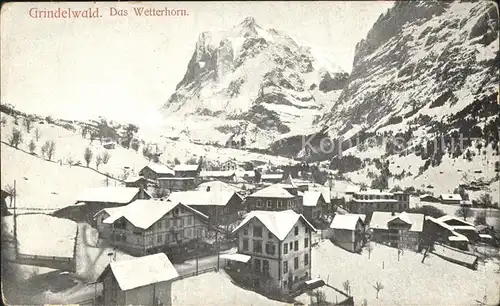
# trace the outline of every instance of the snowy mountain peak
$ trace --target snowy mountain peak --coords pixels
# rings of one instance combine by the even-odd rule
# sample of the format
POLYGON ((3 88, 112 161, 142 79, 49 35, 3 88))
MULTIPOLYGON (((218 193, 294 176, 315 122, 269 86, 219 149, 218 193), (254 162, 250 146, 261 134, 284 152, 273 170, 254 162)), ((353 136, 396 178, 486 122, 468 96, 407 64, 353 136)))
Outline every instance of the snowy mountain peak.
POLYGON ((182 128, 193 138, 193 126, 201 126, 200 122, 204 122, 203 135, 195 138, 208 140, 207 134, 217 135, 217 142, 224 144, 234 136, 239 137, 246 135, 249 144, 266 147, 275 139, 292 135, 300 134, 313 129, 313 122, 323 114, 322 109, 331 107, 346 82, 348 75, 321 52, 316 52, 307 46, 300 46, 291 36, 274 29, 269 30, 258 25, 253 17, 247 17, 240 23, 225 31, 217 31, 203 32, 199 37, 185 75, 164 107, 165 113, 169 119, 182 117, 182 128), (197 122, 193 125, 188 124, 189 118, 196 118, 197 122))

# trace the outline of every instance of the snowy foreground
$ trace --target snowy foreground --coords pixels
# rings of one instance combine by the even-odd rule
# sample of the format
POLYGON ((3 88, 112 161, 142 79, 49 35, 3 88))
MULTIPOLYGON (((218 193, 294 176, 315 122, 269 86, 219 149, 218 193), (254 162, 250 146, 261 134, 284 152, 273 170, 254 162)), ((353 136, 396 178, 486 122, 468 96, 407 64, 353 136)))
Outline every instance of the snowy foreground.
MULTIPOLYGON (((343 282, 349 280, 356 305, 361 305, 366 298, 367 305, 476 305, 483 301, 488 305, 497 304, 500 298, 500 280, 498 272, 499 265, 491 261, 479 264, 478 270, 474 271, 462 266, 451 263, 431 254, 422 265, 422 254, 406 250, 398 263, 397 249, 375 244, 369 260, 366 250, 361 255, 348 252, 334 245, 329 241, 323 241, 313 249, 312 262, 312 278, 319 276, 332 286, 343 291, 343 282), (373 287, 378 280, 385 287, 378 293, 380 298, 376 299, 376 291, 373 287)), ((341 301, 341 296, 333 290, 324 290, 329 302, 341 301)), ((309 303, 310 297, 304 294, 297 299, 304 303, 309 303)))
MULTIPOLYGON (((28 215, 21 215, 17 216, 17 229, 18 249, 19 253, 30 255, 64 257, 73 258, 75 244, 75 240, 77 232, 77 224, 71 220, 53 217, 48 215, 40 214, 30 214, 28 215)), ((2 227, 10 237, 14 236, 14 229, 13 216, 7 216, 2 218, 2 227)))

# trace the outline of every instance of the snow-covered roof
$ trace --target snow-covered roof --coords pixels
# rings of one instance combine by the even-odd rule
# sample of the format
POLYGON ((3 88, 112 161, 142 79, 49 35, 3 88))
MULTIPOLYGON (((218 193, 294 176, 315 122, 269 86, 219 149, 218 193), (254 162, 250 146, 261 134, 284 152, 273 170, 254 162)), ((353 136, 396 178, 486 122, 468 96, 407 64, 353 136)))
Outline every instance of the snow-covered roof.
POLYGON ((231 185, 221 181, 211 181, 200 184, 196 188, 196 190, 202 191, 206 191, 208 186, 209 187, 211 191, 226 191, 239 192, 242 190, 239 188, 231 185))
POLYGON ((255 176, 255 172, 253 170, 247 171, 237 171, 239 170, 235 171, 235 174, 240 177, 253 177, 255 176))
POLYGON ((104 202, 124 204, 131 202, 136 195, 140 192, 140 187, 98 187, 96 188, 90 188, 86 189, 76 198, 76 202, 104 202))
POLYGON ((276 185, 272 185, 265 188, 261 189, 250 195, 247 197, 253 197, 272 198, 292 198, 296 197, 288 192, 288 191, 281 187, 276 185))
MULTIPOLYGON (((450 215, 445 215, 438 218, 436 219, 438 220, 445 223, 451 220, 459 222, 464 224, 465 225, 471 226, 474 227, 474 224, 463 220, 463 219, 450 215)), ((450 225, 453 227, 456 227, 452 225, 450 225)))
POLYGON ((441 194, 440 197, 441 199, 446 200, 450 200, 461 201, 462 199, 461 195, 459 194, 441 194))
POLYGON ((195 180, 195 178, 193 177, 179 177, 174 176, 170 177, 161 177, 157 178, 157 180, 168 181, 180 181, 195 180))
POLYGON ((479 237, 485 239, 492 239, 492 236, 488 234, 479 234, 479 237))
POLYGON ((208 217, 202 213, 182 203, 157 200, 136 200, 128 205, 105 210, 110 216, 102 221, 103 223, 110 224, 123 217, 136 227, 138 228, 147 229, 178 205, 182 205, 189 210, 203 218, 208 220, 208 217))
POLYGON ((130 259, 111 262, 109 266, 122 291, 124 291, 148 285, 171 280, 179 276, 178 272, 164 253, 159 253, 151 255, 130 259))
POLYGON ((292 210, 286 210, 284 211, 252 211, 246 215, 245 219, 234 229, 232 233, 234 233, 237 231, 247 223, 254 218, 256 218, 272 233, 282 242, 298 221, 301 219, 311 230, 316 231, 316 229, 300 214, 298 214, 292 210))
POLYGON ((261 177, 262 180, 276 180, 281 179, 283 178, 283 174, 279 173, 277 174, 262 174, 261 177))
POLYGON ((303 206, 313 207, 317 206, 318 202, 323 196, 321 192, 317 191, 305 191, 303 194, 303 206))
POLYGON ((399 213, 395 213, 393 216, 391 212, 374 211, 370 223, 370 228, 375 229, 381 229, 388 230, 388 223, 398 217, 411 225, 410 231, 420 232, 423 230, 424 216, 423 214, 415 213, 405 213, 407 212, 399 213))
POLYGON ((153 183, 153 181, 145 178, 142 176, 131 176, 133 177, 128 177, 125 181, 125 183, 133 183, 137 182, 141 180, 147 180, 145 181, 153 183))
POLYGON ((235 253, 237 254, 224 254, 220 256, 221 258, 236 261, 246 263, 251 259, 251 256, 243 254, 235 253))
POLYGON ((172 202, 179 203, 190 206, 203 206, 207 205, 220 206, 226 206, 233 197, 233 196, 237 196, 241 201, 242 199, 238 194, 233 191, 219 191, 215 190, 207 191, 202 191, 197 190, 193 191, 184 191, 174 192, 170 194, 167 200, 172 202))
POLYGON ((370 203, 368 202, 377 203, 397 203, 398 201, 394 199, 354 199, 353 197, 352 201, 355 202, 370 203))
POLYGON ((236 174, 235 173, 235 172, 231 170, 226 170, 228 171, 200 171, 199 177, 230 177, 236 174))
POLYGON ((194 165, 190 164, 178 164, 180 165, 176 165, 173 170, 176 171, 196 171, 198 170, 200 166, 197 164, 194 165))
POLYGON ((402 213, 388 221, 389 222, 393 221, 398 219, 408 224, 412 224, 413 223, 408 215, 408 213, 404 212, 402 212, 402 213))
POLYGON ((419 198, 422 199, 429 197, 431 197, 435 199, 437 198, 430 194, 423 194, 425 195, 420 195, 419 198))
POLYGON ((150 163, 142 169, 147 168, 151 169, 154 172, 158 174, 167 174, 174 175, 175 173, 174 171, 167 166, 162 164, 156 163, 150 163))
POLYGON ((434 247, 433 253, 444 257, 462 262, 468 264, 472 265, 479 258, 475 255, 469 254, 459 250, 439 244, 435 244, 434 247))
POLYGON ((448 240, 453 241, 468 241, 468 238, 465 236, 453 230, 455 229, 450 225, 449 225, 438 219, 434 218, 430 216, 426 216, 425 219, 430 221, 448 230, 449 230, 452 235, 448 237, 448 240))
POLYGON ((358 195, 378 195, 389 196, 393 196, 394 194, 395 193, 385 191, 381 191, 377 189, 370 189, 372 190, 360 191, 354 192, 358 195))
POLYGON ((330 228, 335 229, 342 229, 355 230, 357 222, 360 220, 364 222, 360 216, 359 215, 351 214, 342 215, 336 214, 333 219, 330 225, 330 228))

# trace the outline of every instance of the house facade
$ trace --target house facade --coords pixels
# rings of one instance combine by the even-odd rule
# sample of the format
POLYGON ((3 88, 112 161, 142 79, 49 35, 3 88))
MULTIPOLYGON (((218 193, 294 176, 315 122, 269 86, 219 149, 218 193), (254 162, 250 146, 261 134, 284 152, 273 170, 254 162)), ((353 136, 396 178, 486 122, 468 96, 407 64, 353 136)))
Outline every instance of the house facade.
POLYGON ((362 217, 358 215, 350 215, 352 214, 342 215, 339 214, 335 215, 329 228, 326 232, 325 237, 330 239, 337 245, 342 248, 351 252, 359 252, 362 248, 364 244, 365 230, 365 225, 362 217))
POLYGON ((425 216, 425 223, 423 235, 423 241, 424 247, 433 246, 437 242, 439 242, 461 250, 468 250, 469 241, 467 237, 455 231, 454 231, 453 227, 449 225, 438 219, 434 218, 430 216, 425 216))
POLYGON ((192 190, 195 188, 196 184, 197 183, 195 178, 193 177, 163 177, 158 179, 158 187, 163 190, 171 192, 180 191, 185 191, 192 190))
POLYGON ((461 201, 463 200, 460 194, 441 194, 439 198, 442 204, 456 205, 460 205, 461 201))
POLYGON ((365 191, 355 192, 352 197, 349 205, 351 213, 357 213, 364 214, 375 211, 390 212, 402 212, 409 209, 409 194, 399 193, 385 192, 377 190, 371 190, 369 191, 365 191))
POLYGON ((277 212, 267 211, 252 211, 233 232, 238 234, 238 253, 251 257, 246 266, 253 284, 268 290, 276 290, 282 293, 286 293, 297 289, 306 281, 311 279, 311 242, 312 232, 316 230, 304 217, 291 210, 277 212))
POLYGON ((114 246, 136 256, 151 254, 161 251, 169 254, 176 254, 186 248, 193 248, 196 241, 205 238, 207 234, 206 224, 208 217, 194 209, 183 204, 156 200, 140 200, 132 203, 127 206, 103 210, 94 215, 100 238, 105 239, 114 246))
POLYGON ((139 171, 139 175, 148 180, 156 181, 158 179, 164 177, 171 177, 175 175, 175 172, 171 169, 165 165, 160 164, 156 163, 150 163, 143 168, 139 171))
POLYGON ((245 203, 248 211, 256 210, 277 211, 282 211, 291 209, 298 213, 302 213, 302 208, 300 199, 298 194, 293 194, 288 190, 276 184, 277 185, 272 185, 257 191, 254 193, 247 196, 245 203))
POLYGON ((103 305, 151 305, 164 306, 171 305, 171 282, 179 275, 164 253, 156 254, 112 263, 106 267, 102 274, 98 278, 98 282, 103 283, 103 290, 102 295, 103 301, 103 305))
POLYGON ((389 245, 389 246, 401 249, 410 249, 416 251, 420 250, 420 244, 422 236, 424 221, 424 215, 404 212, 399 214, 395 213, 383 212, 375 211, 372 216, 369 227, 373 232, 372 240, 389 245))
POLYGON ((197 177, 200 173, 201 169, 201 165, 197 164, 196 165, 186 164, 179 164, 181 165, 176 165, 174 168, 175 176, 180 177, 197 177))
POLYGON ((323 195, 320 191, 304 191, 301 196, 302 204, 302 209, 303 209, 302 213, 306 219, 310 222, 314 224, 322 219, 328 210, 327 204, 325 199, 323 195))

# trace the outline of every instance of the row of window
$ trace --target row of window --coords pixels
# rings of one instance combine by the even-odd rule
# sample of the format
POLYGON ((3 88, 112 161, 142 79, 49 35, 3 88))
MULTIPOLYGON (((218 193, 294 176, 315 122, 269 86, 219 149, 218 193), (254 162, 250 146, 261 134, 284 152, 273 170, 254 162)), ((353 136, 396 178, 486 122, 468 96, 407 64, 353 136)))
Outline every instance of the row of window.
POLYGON ((391 203, 389 207, 389 203, 374 203, 376 204, 370 203, 359 203, 358 205, 358 209, 363 212, 368 210, 368 207, 372 207, 377 210, 382 209, 389 210, 389 209, 393 210, 398 209, 398 211, 403 211, 407 209, 408 209, 408 205, 404 204, 401 204, 391 203))
MULTIPOLYGON (((299 249, 299 242, 297 239, 296 241, 288 243, 284 243, 283 248, 283 252, 284 254, 288 254, 289 250, 291 253, 292 249, 294 251, 298 251, 299 249)), ((308 248, 309 246, 309 238, 305 238, 304 241, 304 248, 308 248)))
MULTIPOLYGON (((287 254, 292 251, 299 251, 299 241, 297 240, 289 243, 283 243, 283 254, 287 254)), ((253 253, 263 253, 263 242, 260 240, 253 240, 253 253)), ((265 243, 265 254, 272 255, 276 255, 276 245, 273 243, 265 243)), ((244 251, 249 251, 249 239, 244 237, 242 247, 244 251)), ((309 248, 309 238, 304 238, 304 248, 309 248)))
MULTIPOLYGON (((283 274, 287 274, 289 272, 289 268, 288 261, 286 260, 284 261, 283 262, 283 274)), ((303 266, 306 267, 309 265, 309 254, 307 253, 304 254, 304 259, 303 266)), ((294 270, 296 270, 300 268, 299 263, 299 257, 295 257, 293 263, 294 261, 294 270)))
MULTIPOLYGON (((263 205, 261 200, 259 199, 257 200, 256 201, 256 208, 260 208, 264 207, 271 208, 273 207, 273 201, 271 200, 267 200, 265 201, 265 205, 263 205)), ((290 208, 295 208, 296 206, 296 202, 293 200, 287 200, 287 207, 290 208)), ((284 204, 285 203, 281 200, 277 200, 276 203, 276 207, 279 208, 283 208, 284 204)))
MULTIPOLYGON (((259 238, 263 237, 263 227, 261 226, 253 226, 253 237, 259 237, 259 238)), ((250 226, 248 226, 243 228, 243 234, 244 236, 248 236, 249 234, 249 230, 250 226)), ((299 235, 299 227, 297 226, 295 226, 294 231, 294 235, 297 236, 299 235)), ((272 239, 273 238, 273 234, 269 231, 268 232, 268 239, 272 239)), ((309 231, 308 227, 305 227, 305 233, 307 234, 309 231)))

